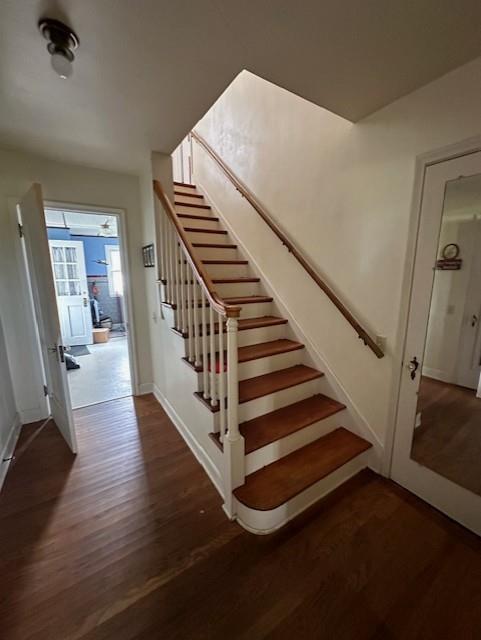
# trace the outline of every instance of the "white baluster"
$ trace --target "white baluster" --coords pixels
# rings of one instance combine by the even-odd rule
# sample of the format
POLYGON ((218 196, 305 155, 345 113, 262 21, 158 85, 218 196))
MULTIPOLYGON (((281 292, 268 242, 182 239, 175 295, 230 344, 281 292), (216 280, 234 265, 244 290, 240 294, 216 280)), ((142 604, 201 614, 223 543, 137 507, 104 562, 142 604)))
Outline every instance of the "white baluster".
POLYGON ((190 263, 187 263, 186 275, 187 305, 188 331, 188 359, 190 363, 195 363, 194 342, 194 332, 193 309, 193 305, 191 283, 193 276, 192 269, 190 263))
POLYGON ((194 339, 195 366, 197 367, 201 365, 200 352, 200 339, 199 310, 198 306, 199 302, 199 287, 196 276, 193 272, 193 278, 194 278, 192 286, 193 294, 193 301, 194 323, 195 330, 194 339))
POLYGON ((180 274, 180 262, 182 254, 181 248, 176 237, 175 246, 175 250, 174 254, 175 258, 174 262, 175 272, 175 288, 176 292, 175 294, 176 302, 175 323, 175 327, 179 330, 181 330, 181 317, 182 313, 181 300, 180 287, 181 289, 180 274))
POLYGON ((238 324, 237 318, 227 317, 227 417, 228 429, 224 441, 224 469, 225 509, 231 518, 235 517, 235 509, 232 491, 243 484, 245 480, 245 454, 244 439, 239 430, 238 415, 238 324))
POLYGON ((210 362, 210 394, 211 398, 210 400, 212 408, 217 406, 216 381, 216 363, 215 340, 215 334, 214 311, 211 305, 210 307, 209 312, 210 336, 209 340, 210 362))
POLYGON ((210 397, 209 388, 208 354, 207 320, 206 299, 205 291, 201 288, 201 319, 202 325, 201 329, 202 341, 202 356, 203 378, 203 395, 204 399, 208 399, 210 397))
POLYGON ((223 442, 226 430, 226 403, 225 380, 225 366, 223 320, 223 316, 218 313, 219 331, 219 352, 218 381, 220 409, 220 440, 223 442))

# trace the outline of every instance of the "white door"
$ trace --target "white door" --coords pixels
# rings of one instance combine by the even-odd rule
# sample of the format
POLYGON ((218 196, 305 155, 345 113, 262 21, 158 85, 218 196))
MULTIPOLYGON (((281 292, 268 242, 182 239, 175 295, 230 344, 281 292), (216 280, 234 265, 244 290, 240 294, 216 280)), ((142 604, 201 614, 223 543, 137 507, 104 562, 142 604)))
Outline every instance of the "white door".
POLYGON ((55 291, 44 211, 41 184, 33 184, 19 204, 20 213, 26 252, 27 264, 39 333, 44 367, 46 376, 51 416, 72 451, 76 453, 77 443, 72 413, 63 348, 55 291))
POLYGON ((474 253, 470 273, 463 319, 457 366, 457 384, 472 389, 477 389, 480 381, 481 371, 481 212, 473 221, 473 235, 474 253))
MULTIPOLYGON (((417 415, 417 402, 423 364, 434 277, 436 260, 439 256, 439 240, 445 200, 448 187, 457 180, 479 175, 481 184, 481 152, 460 157, 426 167, 410 304, 410 311, 403 362, 392 470, 392 478, 448 515, 481 535, 481 497, 411 458, 412 445, 417 415)), ((434 385, 449 384, 435 379, 434 385)), ((450 336, 447 332, 444 339, 448 340, 450 336)), ((457 460, 458 465, 463 461, 457 460)))
POLYGON ((50 240, 49 244, 54 276, 62 335, 64 344, 70 346, 92 344, 92 321, 89 301, 84 250, 82 241, 60 240, 50 240))

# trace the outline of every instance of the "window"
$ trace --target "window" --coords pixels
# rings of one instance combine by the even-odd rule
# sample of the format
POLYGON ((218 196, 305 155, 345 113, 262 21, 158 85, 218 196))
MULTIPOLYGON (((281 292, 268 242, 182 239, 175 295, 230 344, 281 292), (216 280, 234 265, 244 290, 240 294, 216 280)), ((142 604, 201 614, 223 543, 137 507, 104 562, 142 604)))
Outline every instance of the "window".
POLYGON ((105 249, 107 265, 107 270, 109 289, 110 296, 114 297, 123 295, 123 281, 121 269, 120 250, 118 246, 112 245, 105 245, 105 249))

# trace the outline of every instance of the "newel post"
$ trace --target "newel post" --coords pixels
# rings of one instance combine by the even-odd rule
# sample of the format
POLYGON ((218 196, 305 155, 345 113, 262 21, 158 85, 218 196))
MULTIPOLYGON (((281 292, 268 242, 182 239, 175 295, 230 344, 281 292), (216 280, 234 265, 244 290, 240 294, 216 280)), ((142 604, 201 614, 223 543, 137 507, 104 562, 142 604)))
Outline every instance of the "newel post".
POLYGON ((232 491, 243 484, 245 479, 244 439, 239 430, 238 407, 238 330, 238 317, 227 317, 227 396, 228 400, 227 413, 227 433, 223 443, 224 453, 224 480, 225 502, 224 508, 230 518, 234 518, 236 514, 233 503, 232 491))

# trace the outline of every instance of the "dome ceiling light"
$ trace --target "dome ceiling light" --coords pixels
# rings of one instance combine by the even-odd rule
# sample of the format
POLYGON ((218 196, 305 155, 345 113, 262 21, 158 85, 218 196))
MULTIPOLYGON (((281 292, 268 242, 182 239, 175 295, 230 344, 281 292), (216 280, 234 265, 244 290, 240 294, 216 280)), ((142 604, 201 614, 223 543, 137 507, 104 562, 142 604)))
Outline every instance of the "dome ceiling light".
POLYGON ((41 33, 46 40, 48 40, 47 49, 51 55, 51 66, 61 79, 66 79, 72 75, 72 63, 75 57, 73 52, 79 45, 79 39, 73 30, 63 23, 57 20, 48 18, 40 19, 38 26, 41 33))

